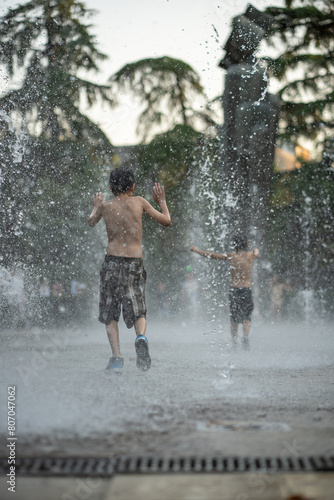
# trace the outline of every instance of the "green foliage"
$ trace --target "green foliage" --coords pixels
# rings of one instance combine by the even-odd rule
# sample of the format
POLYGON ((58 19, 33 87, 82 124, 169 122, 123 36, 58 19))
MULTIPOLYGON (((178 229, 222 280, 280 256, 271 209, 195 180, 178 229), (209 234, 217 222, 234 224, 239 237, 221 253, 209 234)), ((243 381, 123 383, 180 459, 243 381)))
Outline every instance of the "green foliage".
MULTIPOLYGON (((88 122, 79 110, 80 100, 84 97, 90 106, 100 99, 106 104, 112 105, 112 100, 108 86, 94 84, 78 76, 81 71, 98 71, 97 61, 107 58, 96 49, 93 35, 89 34, 89 25, 81 24, 81 18, 89 14, 82 3, 71 0, 44 1, 33 0, 9 12, 1 19, 0 42, 0 61, 6 69, 10 77, 14 77, 21 67, 24 71, 23 83, 18 90, 13 90, 1 99, 2 109, 8 113, 15 112, 20 114, 28 133, 34 136, 43 135, 54 140, 73 139, 82 139, 88 122)), ((100 130, 91 125, 90 135, 86 134, 86 140, 108 142, 100 130)))
POLYGON ((278 57, 267 58, 271 75, 284 83, 279 93, 282 100, 280 138, 297 142, 299 136, 303 136, 321 141, 333 134, 334 95, 333 89, 334 83, 334 5, 332 0, 320 0, 316 3, 311 0, 302 0, 298 3, 292 0, 286 2, 286 7, 268 7, 265 12, 273 17, 273 21, 269 35, 269 43, 279 51, 278 57))
POLYGON ((167 189, 176 187, 187 178, 195 158, 196 149, 201 141, 202 134, 196 131, 191 127, 187 125, 176 125, 173 130, 157 135, 148 145, 141 148, 140 161, 143 174, 162 183, 167 189))
POLYGON ((146 140, 148 134, 155 127, 165 125, 170 128, 179 123, 186 125, 207 124, 215 124, 198 75, 191 66, 180 60, 166 57, 145 59, 127 64, 111 77, 111 84, 114 88, 116 93, 120 91, 127 91, 132 93, 134 97, 138 99, 139 105, 143 108, 138 121, 138 133, 146 140))
MULTIPOLYGON (((269 59, 269 66, 272 76, 283 83, 279 94, 282 100, 280 131, 280 138, 287 142, 298 142, 301 136, 312 139, 321 144, 323 153, 323 161, 306 163, 300 159, 301 169, 275 175, 271 203, 271 217, 269 233, 269 252, 274 272, 283 278, 291 278, 294 289, 312 289, 321 294, 323 303, 325 297, 330 297, 332 287, 331 278, 334 268, 334 234, 333 229, 334 205, 333 145, 330 139, 333 135, 334 95, 333 89, 334 81, 334 3, 330 0, 320 0, 316 2, 310 0, 286 1, 286 7, 270 7, 265 11, 274 18, 269 37, 270 44, 280 53, 277 57, 269 59)), ((325 309, 333 311, 332 304, 328 300, 325 309)))

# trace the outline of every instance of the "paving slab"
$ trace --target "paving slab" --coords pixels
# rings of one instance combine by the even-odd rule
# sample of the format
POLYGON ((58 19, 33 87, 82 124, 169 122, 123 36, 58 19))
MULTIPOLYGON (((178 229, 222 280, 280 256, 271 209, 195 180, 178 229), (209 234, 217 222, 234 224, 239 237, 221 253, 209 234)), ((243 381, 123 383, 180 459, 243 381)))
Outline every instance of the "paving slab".
POLYGON ((273 474, 253 473, 239 474, 134 474, 118 475, 111 479, 107 479, 88 477, 84 478, 26 477, 18 478, 15 494, 8 492, 5 478, 0 478, 0 500, 14 499, 19 500, 164 500, 287 500, 298 495, 304 500, 334 500, 334 473, 295 473, 273 474))

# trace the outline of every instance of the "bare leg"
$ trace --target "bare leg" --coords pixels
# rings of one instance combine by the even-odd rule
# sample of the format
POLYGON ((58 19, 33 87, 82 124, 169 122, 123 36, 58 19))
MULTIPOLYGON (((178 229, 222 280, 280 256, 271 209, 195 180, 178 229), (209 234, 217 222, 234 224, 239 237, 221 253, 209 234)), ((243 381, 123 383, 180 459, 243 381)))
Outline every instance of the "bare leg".
POLYGON ((235 346, 237 341, 238 325, 237 323, 231 323, 230 326, 232 341, 234 346, 235 346))
POLYGON ((134 325, 135 331, 137 336, 141 335, 145 335, 147 323, 146 320, 146 318, 142 317, 141 317, 137 319, 134 325))
POLYGON ((111 346, 112 352, 113 357, 122 357, 120 350, 119 334, 118 323, 117 321, 111 321, 111 323, 107 325, 106 324, 106 329, 109 341, 111 346))
POLYGON ((244 335, 248 336, 250 331, 250 328, 251 324, 249 320, 243 322, 243 331, 244 335))
POLYGON ((244 350, 249 351, 250 346, 249 345, 249 338, 250 326, 251 324, 249 320, 247 320, 243 322, 243 332, 242 345, 244 350))

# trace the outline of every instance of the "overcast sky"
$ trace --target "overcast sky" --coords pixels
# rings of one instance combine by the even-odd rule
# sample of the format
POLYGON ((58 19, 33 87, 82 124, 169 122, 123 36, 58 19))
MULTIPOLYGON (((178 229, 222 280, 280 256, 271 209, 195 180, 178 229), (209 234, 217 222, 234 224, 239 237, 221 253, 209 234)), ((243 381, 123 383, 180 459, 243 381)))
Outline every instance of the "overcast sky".
MULTIPOLYGON (((200 76, 202 84, 209 98, 213 98, 222 93, 224 73, 217 65, 224 55, 222 48, 230 32, 232 18, 244 12, 249 2, 242 0, 86 0, 84 5, 97 11, 91 20, 99 49, 110 57, 101 66, 101 73, 93 79, 103 83, 126 63, 149 57, 160 57, 166 55, 183 60, 192 66, 200 76)), ((123 104, 118 111, 96 110, 90 115, 102 127, 114 145, 131 144, 138 142, 135 132, 135 122, 136 112, 129 97, 123 96, 121 100, 123 104)), ((261 10, 270 5, 282 5, 284 0, 253 0, 252 5, 261 10)), ((4 14, 8 8, 17 6, 19 2, 11 0, 1 0, 0 13, 4 14)))

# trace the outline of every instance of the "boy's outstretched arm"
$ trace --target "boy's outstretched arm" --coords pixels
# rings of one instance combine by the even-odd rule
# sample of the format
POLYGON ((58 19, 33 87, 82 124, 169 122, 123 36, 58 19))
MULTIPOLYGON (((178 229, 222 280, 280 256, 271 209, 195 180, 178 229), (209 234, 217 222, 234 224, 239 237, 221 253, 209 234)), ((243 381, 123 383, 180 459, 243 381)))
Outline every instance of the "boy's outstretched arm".
POLYGON ((153 207, 147 200, 143 199, 143 211, 151 218, 156 221, 160 224, 167 227, 171 225, 171 219, 167 205, 166 200, 164 188, 163 185, 161 188, 159 183, 155 183, 153 190, 153 198, 158 204, 161 210, 161 213, 155 209, 153 207))
POLYGON ((104 194, 100 194, 102 193, 100 192, 93 196, 93 210, 91 214, 88 219, 88 224, 92 227, 94 227, 99 221, 102 217, 102 205, 104 198, 104 194))
POLYGON ((190 250, 202 256, 217 260, 227 260, 230 256, 231 258, 231 254, 227 253, 223 254, 215 253, 212 252, 199 250, 196 246, 193 246, 190 250))

